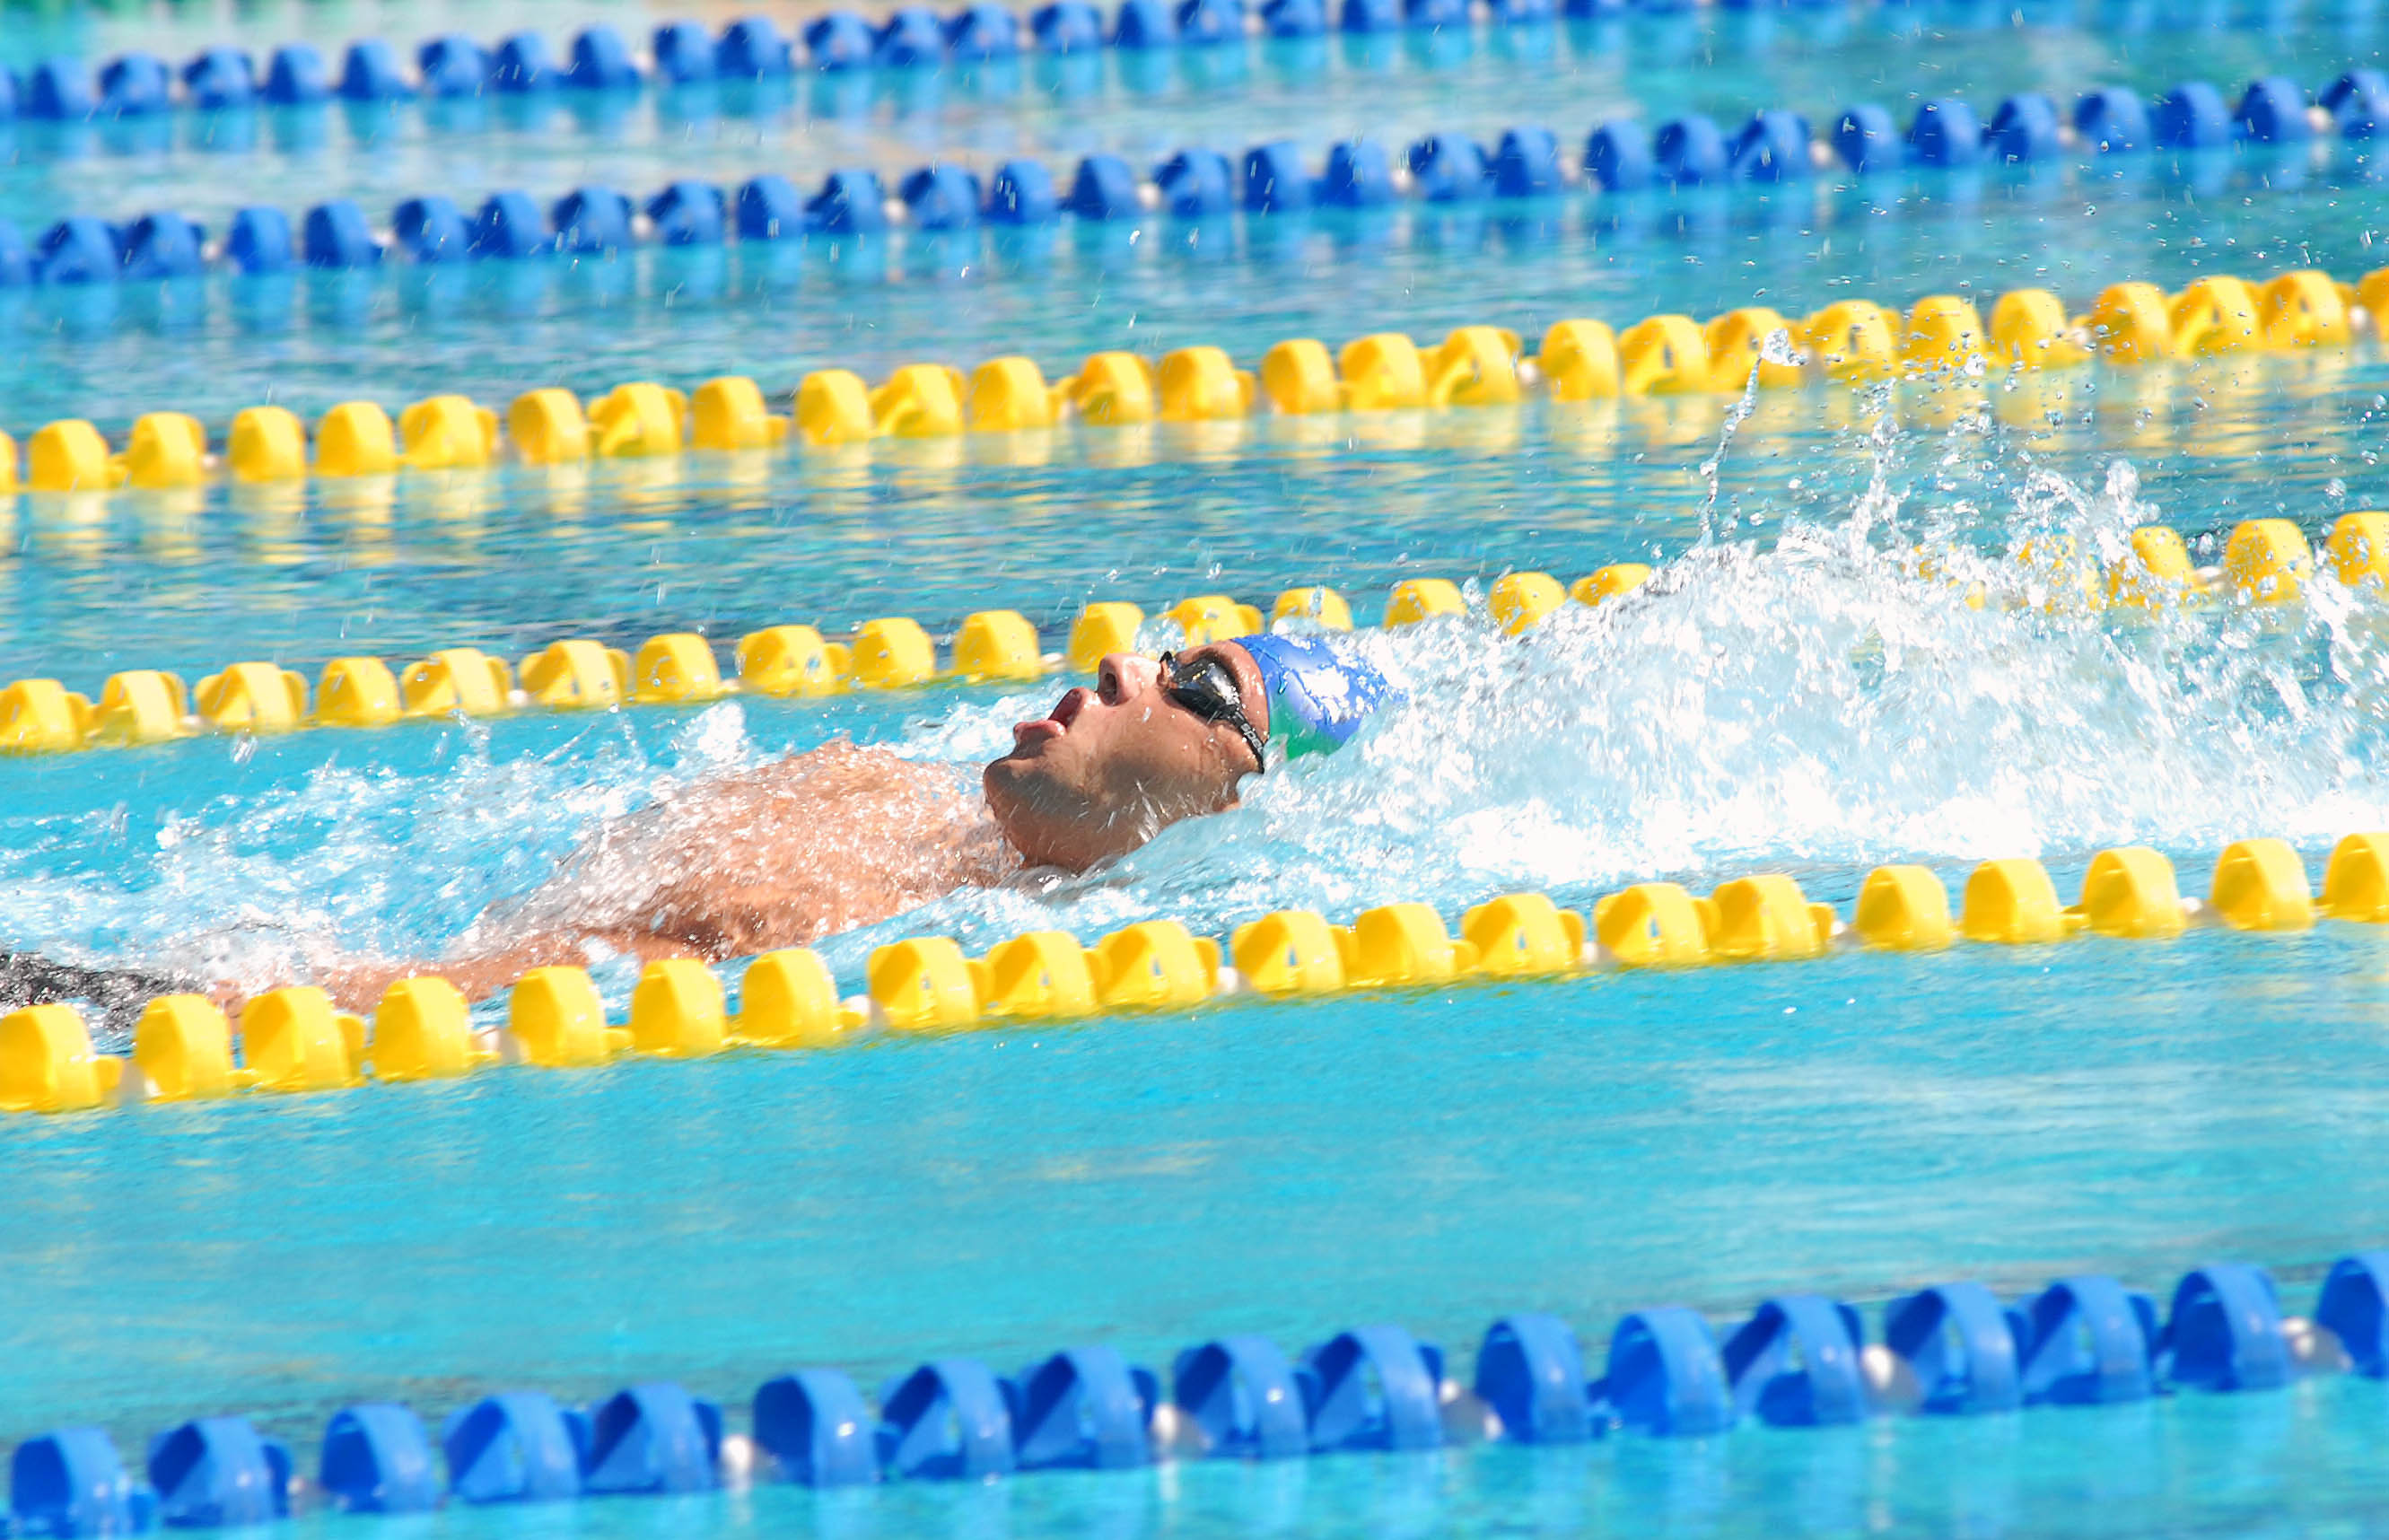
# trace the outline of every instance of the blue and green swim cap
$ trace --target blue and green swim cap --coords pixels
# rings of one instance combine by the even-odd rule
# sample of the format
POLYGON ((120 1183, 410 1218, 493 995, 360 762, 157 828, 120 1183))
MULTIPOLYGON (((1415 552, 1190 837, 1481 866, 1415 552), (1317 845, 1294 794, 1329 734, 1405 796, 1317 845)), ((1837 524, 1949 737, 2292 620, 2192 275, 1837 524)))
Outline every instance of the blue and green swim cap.
POLYGON ((1282 745, 1285 757, 1330 752, 1345 745, 1376 707, 1397 695, 1380 671, 1355 648, 1322 637, 1269 634, 1240 637, 1234 642, 1254 659, 1263 682, 1270 741, 1282 745))

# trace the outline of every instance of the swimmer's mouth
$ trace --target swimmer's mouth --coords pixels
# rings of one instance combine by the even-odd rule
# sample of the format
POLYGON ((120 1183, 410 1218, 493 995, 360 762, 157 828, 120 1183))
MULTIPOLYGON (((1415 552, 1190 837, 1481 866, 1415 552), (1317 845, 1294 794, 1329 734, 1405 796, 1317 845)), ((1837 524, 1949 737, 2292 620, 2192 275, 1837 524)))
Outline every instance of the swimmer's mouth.
POLYGON ((1067 691, 1047 718, 1017 723, 1014 729, 1016 747, 1026 747, 1034 743, 1045 741, 1062 736, 1080 714, 1091 697, 1091 693, 1082 687, 1067 691))

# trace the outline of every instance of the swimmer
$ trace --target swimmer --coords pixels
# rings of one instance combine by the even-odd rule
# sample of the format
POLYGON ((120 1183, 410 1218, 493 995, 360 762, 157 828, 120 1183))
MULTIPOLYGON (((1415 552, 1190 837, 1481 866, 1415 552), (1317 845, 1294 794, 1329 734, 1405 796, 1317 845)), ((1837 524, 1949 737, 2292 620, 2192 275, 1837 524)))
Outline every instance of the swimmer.
POLYGON ((129 1032, 150 999, 201 988, 198 979, 160 972, 89 967, 55 961, 29 952, 0 950, 0 1016, 32 1005, 69 999, 87 1003, 97 1021, 113 1029, 129 1032))
POLYGON ((608 955, 721 961, 799 945, 894 915, 966 886, 991 886, 1035 869, 1078 874, 1141 846, 1170 824, 1236 807, 1242 782, 1286 759, 1340 747, 1392 693, 1382 676, 1348 640, 1270 635, 1208 644, 1156 658, 1117 653, 1102 660, 1095 689, 1071 688, 1046 717, 1016 724, 1012 749, 971 777, 965 767, 920 763, 842 741, 754 769, 697 782, 595 832, 540 889, 486 911, 446 958, 405 966, 339 964, 320 969, 321 981, 345 1009, 369 1011, 390 981, 413 973, 440 973, 475 999, 500 992, 532 966, 587 963, 608 955))

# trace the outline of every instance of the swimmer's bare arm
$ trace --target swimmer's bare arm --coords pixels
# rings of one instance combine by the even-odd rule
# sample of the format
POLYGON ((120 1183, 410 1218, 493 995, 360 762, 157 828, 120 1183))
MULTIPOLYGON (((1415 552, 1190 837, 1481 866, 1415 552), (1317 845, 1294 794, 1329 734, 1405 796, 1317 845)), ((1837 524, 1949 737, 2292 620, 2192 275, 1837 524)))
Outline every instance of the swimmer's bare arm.
POLYGON ((412 973, 438 973, 475 999, 498 992, 532 966, 586 963, 595 949, 653 959, 685 955, 717 961, 811 943, 824 935, 881 920, 966 885, 990 884, 1016 867, 969 775, 841 742, 754 769, 697 782, 595 832, 540 890, 484 913, 446 960, 418 964, 345 967, 327 974, 325 986, 349 1009, 369 1010, 390 980, 412 973))

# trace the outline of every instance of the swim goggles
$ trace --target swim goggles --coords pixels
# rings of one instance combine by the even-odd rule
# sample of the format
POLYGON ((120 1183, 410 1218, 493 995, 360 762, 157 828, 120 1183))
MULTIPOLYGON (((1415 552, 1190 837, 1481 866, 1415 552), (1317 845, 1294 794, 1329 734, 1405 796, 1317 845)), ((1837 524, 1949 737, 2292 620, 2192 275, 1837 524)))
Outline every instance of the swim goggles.
POLYGON ((1240 689, 1231 669, 1217 657, 1201 657, 1182 665, 1176 653, 1164 653, 1159 659, 1164 694, 1170 700, 1205 721, 1233 726, 1254 756, 1257 766, 1266 768, 1263 739, 1246 715, 1240 689))

